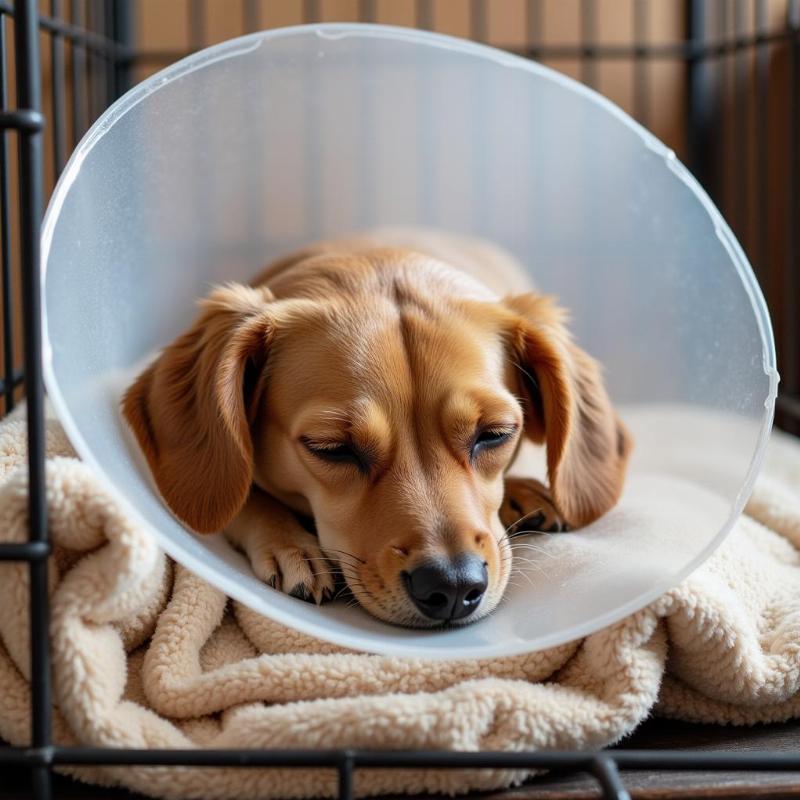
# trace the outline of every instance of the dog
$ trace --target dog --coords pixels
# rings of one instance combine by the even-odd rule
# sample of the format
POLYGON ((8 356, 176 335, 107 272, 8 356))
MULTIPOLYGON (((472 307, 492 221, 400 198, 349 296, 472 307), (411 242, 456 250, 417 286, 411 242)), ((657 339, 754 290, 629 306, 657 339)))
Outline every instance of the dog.
POLYGON ((221 531, 247 556, 256 575, 272 587, 317 604, 331 597, 337 573, 363 608, 384 621, 410 627, 460 626, 488 615, 501 600, 511 572, 510 530, 558 531, 588 525, 614 506, 620 496, 632 441, 609 400, 598 363, 572 341, 557 301, 532 289, 523 269, 507 253, 487 243, 438 232, 397 229, 314 244, 275 262, 249 285, 231 284, 212 290, 193 325, 162 352, 125 393, 121 408, 145 455, 159 490, 174 514, 197 533, 221 531), (546 448, 547 482, 507 476, 525 443, 546 448))

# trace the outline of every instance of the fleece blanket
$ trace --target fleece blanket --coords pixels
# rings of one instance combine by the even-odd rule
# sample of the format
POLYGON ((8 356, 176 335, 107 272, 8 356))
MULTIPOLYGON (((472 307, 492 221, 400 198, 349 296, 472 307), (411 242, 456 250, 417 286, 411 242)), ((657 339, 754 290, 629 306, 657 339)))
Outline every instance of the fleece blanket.
MULTIPOLYGON (((744 515, 721 548, 683 584, 638 613, 584 639, 541 652, 489 661, 431 662, 346 652, 282 627, 235 603, 167 558, 149 535, 114 507, 91 472, 76 457, 57 422, 48 421, 47 476, 51 532, 55 546, 50 566, 55 737, 59 743, 118 747, 377 748, 514 751, 559 748, 598 748, 621 739, 652 713, 684 720, 742 725, 790 719, 800 712, 800 444, 775 434, 761 478, 744 515)), ((73 769, 70 774, 89 782, 123 786, 156 798, 328 797, 336 793, 336 776, 331 770, 252 770, 126 767, 73 769)), ((27 742, 30 716, 27 569, 22 564, 0 564, 0 737, 20 746, 27 742)), ((507 786, 524 780, 524 773, 504 771, 374 771, 357 772, 355 789, 359 795, 431 792, 452 793, 507 786)), ((26 536, 25 420, 16 416, 0 425, 0 540, 21 542, 26 536)))

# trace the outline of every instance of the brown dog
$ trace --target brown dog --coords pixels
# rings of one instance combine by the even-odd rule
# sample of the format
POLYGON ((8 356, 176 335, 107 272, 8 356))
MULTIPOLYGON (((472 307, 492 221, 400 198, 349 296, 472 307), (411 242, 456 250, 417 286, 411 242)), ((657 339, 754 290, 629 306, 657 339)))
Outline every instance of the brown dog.
POLYGON ((122 408, 143 449, 164 499, 179 518, 199 533, 222 530, 246 553, 257 575, 272 586, 317 603, 331 595, 335 565, 362 606, 380 618, 401 625, 426 626, 473 621, 492 611, 503 595, 512 565, 506 527, 524 517, 546 530, 589 524, 613 506, 620 495, 631 440, 609 403, 597 363, 570 341, 562 313, 550 298, 528 291, 504 298, 488 287, 522 291, 525 273, 507 255, 483 243, 432 233, 393 231, 316 245, 276 262, 249 286, 234 284, 212 291, 193 326, 166 349, 126 392, 122 408), (524 438, 546 446, 549 489, 537 481, 504 477, 524 438), (316 536, 302 525, 301 516, 313 518, 316 536))

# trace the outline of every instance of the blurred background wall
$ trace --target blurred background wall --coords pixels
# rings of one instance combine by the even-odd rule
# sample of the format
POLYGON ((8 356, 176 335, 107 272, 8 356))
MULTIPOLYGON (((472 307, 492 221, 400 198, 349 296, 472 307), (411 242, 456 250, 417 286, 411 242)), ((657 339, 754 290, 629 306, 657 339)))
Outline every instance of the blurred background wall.
MULTIPOLYGON (((700 178, 731 225, 754 266, 771 309, 785 393, 800 398, 800 324, 797 301, 788 295, 798 294, 798 185, 797 60, 800 0, 40 0, 43 16, 121 39, 126 61, 125 85, 135 83, 194 50, 254 30, 317 21, 364 21, 411 26, 474 39, 537 59, 605 94, 664 141, 700 178)), ((108 83, 108 64, 101 47, 87 48, 42 33, 43 99, 48 121, 45 137, 47 194, 73 146, 116 93, 108 83), (53 94, 53 57, 63 65, 60 96, 53 94)), ((13 38, 9 35, 11 19, 3 14, 7 46, 2 67, 6 107, 14 107, 13 38)), ((11 197, 8 237, 10 257, 17 271, 17 206, 11 197)), ((11 186, 15 180, 15 136, 3 133, 11 186)), ((20 313, 14 313, 13 360, 21 362, 20 313)), ((18 307, 19 276, 14 277, 12 305, 18 307)))

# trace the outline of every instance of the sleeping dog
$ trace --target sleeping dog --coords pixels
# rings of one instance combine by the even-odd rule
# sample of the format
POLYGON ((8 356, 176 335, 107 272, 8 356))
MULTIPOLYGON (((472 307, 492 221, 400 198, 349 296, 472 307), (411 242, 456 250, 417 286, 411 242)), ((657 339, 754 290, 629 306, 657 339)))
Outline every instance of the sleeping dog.
POLYGON ((340 572, 357 601, 375 616, 396 624, 419 627, 467 623, 487 615, 501 600, 512 568, 508 529, 520 520, 543 531, 585 526, 610 509, 620 496, 631 443, 606 394, 598 364, 570 339, 563 312, 551 298, 531 290, 523 270, 510 256, 486 243, 429 231, 393 230, 312 245, 273 264, 249 285, 233 284, 217 288, 203 301, 195 324, 162 352, 126 392, 122 409, 144 452, 162 496, 178 518, 197 532, 223 531, 248 557, 256 575, 273 587, 319 603, 332 595, 334 573, 340 572), (525 441, 546 446, 547 483, 506 476, 525 441))

